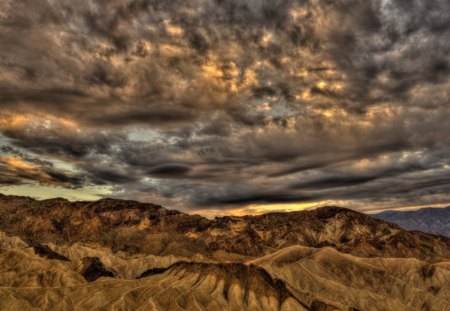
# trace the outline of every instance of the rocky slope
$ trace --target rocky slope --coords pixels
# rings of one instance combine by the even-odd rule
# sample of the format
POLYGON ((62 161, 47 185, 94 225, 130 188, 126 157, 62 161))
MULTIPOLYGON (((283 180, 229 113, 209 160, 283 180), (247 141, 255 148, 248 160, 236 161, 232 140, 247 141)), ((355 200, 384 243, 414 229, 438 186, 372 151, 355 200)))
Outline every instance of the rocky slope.
POLYGON ((126 279, 113 271, 116 267, 105 264, 97 257, 84 257, 82 269, 69 260, 49 259, 19 239, 1 235, 0 268, 0 310, 36 310, 317 310, 323 311, 331 310, 450 310, 450 261, 433 264, 414 259, 388 258, 363 258, 341 253, 331 247, 315 248, 300 246, 291 246, 270 254, 244 263, 230 262, 226 263, 180 260, 166 267, 150 268, 134 279, 126 279), (86 274, 85 264, 89 264, 91 272, 86 274))
POLYGON ((395 225, 343 208, 327 207, 308 212, 280 213, 241 217, 222 217, 211 220, 174 211, 152 204, 144 204, 132 201, 102 200, 95 202, 70 202, 60 199, 37 201, 29 198, 0 196, 0 232, 0 262, 0 310, 249 310, 311 310, 318 311, 341 310, 450 310, 450 246, 448 238, 417 232, 409 232, 395 225))
POLYGON ((73 244, 77 242, 98 244, 108 248, 115 252, 121 251, 131 254, 143 253, 148 255, 205 258, 221 260, 242 261, 251 258, 265 255, 292 245, 301 245, 311 247, 319 247, 330 246, 340 251, 358 256, 371 257, 375 256, 413 258, 429 261, 439 261, 450 258, 450 239, 417 232, 409 232, 396 225, 372 218, 364 214, 340 207, 325 207, 312 211, 285 213, 274 213, 257 216, 231 217, 219 217, 212 220, 196 215, 189 215, 176 211, 168 210, 158 205, 128 201, 106 199, 94 202, 72 202, 62 199, 38 201, 27 197, 0 196, 0 230, 11 236, 18 236, 30 244, 37 243, 73 244))
POLYGON ((351 308, 363 310, 448 310, 450 305, 450 267, 447 263, 431 264, 409 258, 363 258, 341 253, 329 247, 315 249, 299 246, 292 246, 250 262, 267 270, 275 277, 284 281, 287 287, 293 289, 294 294, 301 300, 311 304, 314 301, 319 301, 334 305, 337 309, 344 310, 351 308))
POLYGON ((425 208, 414 211, 387 211, 373 215, 373 217, 390 222, 395 223, 407 230, 416 230, 429 233, 442 235, 445 236, 450 237, 450 206, 445 208, 425 208))

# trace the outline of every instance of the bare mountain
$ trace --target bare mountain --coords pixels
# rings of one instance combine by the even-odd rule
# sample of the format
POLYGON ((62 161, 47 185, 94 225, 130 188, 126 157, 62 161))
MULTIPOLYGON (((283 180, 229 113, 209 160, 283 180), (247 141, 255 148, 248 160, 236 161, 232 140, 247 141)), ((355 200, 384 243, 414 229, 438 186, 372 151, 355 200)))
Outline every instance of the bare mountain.
POLYGON ((176 211, 166 209, 158 205, 133 201, 105 199, 94 202, 72 202, 62 199, 56 199, 40 201, 24 197, 0 196, 0 230, 12 236, 21 237, 25 242, 38 244, 53 243, 58 244, 82 242, 87 243, 95 243, 111 248, 114 252, 124 251, 130 254, 139 253, 162 256, 171 255, 190 258, 197 256, 213 259, 243 260, 268 254, 291 245, 301 245, 311 247, 321 247, 330 246, 342 252, 365 257, 392 257, 415 258, 432 262, 450 258, 450 239, 417 232, 409 232, 394 224, 388 223, 348 209, 337 207, 325 207, 314 210, 286 213, 273 213, 256 216, 230 217, 218 217, 212 220, 196 215, 190 215, 176 211))
POLYGON ((387 211, 373 215, 372 216, 379 219, 398 224, 400 226, 408 230, 416 230, 428 233, 437 234, 450 237, 450 206, 445 208, 424 208, 414 211, 387 211))
POLYGON ((325 207, 312 211, 288 213, 274 213, 257 216, 207 218, 169 210, 157 205, 139 202, 107 199, 94 202, 72 202, 62 199, 40 201, 25 197, 0 195, 0 310, 275 310, 311 310, 318 311, 341 310, 450 310, 450 239, 442 236, 407 231, 396 225, 345 208, 325 207))
MULTIPOLYGON (((115 273, 114 260, 108 264, 101 262, 99 258, 86 257, 79 262, 74 258, 67 260, 50 259, 38 253, 19 238, 0 235, 0 309, 12 311, 45 310, 210 310, 272 310, 293 311, 310 310, 317 311, 340 310, 392 310, 399 311, 430 310, 443 311, 450 310, 450 262, 442 262, 433 264, 409 258, 364 258, 342 253, 330 247, 316 248, 292 246, 244 263, 181 260, 165 267, 154 267, 145 271, 138 277, 130 279, 115 273), (86 274, 86 266, 90 267, 90 272, 86 274)), ((137 257, 121 254, 108 256, 121 256, 123 261, 132 261, 137 257)), ((73 254, 77 246, 70 246, 73 254)))

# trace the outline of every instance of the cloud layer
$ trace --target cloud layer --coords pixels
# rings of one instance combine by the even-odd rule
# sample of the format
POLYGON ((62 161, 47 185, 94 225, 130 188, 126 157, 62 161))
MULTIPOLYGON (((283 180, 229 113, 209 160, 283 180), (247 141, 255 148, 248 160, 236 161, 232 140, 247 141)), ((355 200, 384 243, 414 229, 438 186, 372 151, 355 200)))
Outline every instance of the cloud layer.
POLYGON ((232 0, 157 1, 149 0, 59 0, 0 0, 0 169, 0 185, 11 187, 26 184, 79 189, 94 186, 110 187, 112 196, 152 201, 187 210, 229 210, 258 205, 338 202, 364 210, 397 206, 433 204, 450 202, 450 122, 450 3, 443 0, 418 1, 232 0))

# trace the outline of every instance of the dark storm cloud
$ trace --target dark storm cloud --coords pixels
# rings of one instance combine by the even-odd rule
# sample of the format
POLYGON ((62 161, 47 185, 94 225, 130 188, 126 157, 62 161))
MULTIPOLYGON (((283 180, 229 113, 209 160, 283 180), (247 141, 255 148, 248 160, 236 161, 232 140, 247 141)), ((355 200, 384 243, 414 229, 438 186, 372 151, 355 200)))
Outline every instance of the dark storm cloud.
MULTIPOLYGON (((359 150, 349 150, 344 147, 339 154, 328 151, 319 155, 316 154, 311 157, 301 158, 296 161, 292 161, 291 165, 287 168, 283 168, 279 171, 274 172, 268 175, 268 177, 280 177, 305 171, 336 165, 346 161, 357 161, 383 154, 388 154, 396 151, 407 150, 411 147, 403 135, 398 135, 402 129, 397 129, 397 135, 392 135, 384 141, 380 141, 379 143, 375 143, 377 139, 373 132, 373 140, 364 144, 360 144, 359 150)), ((389 132, 387 129, 385 133, 380 133, 380 135, 384 135, 389 132)))
MULTIPOLYGON (((362 168, 349 170, 347 166, 349 162, 339 164, 332 169, 325 169, 319 176, 309 180, 304 180, 291 185, 292 189, 311 190, 324 190, 328 188, 335 188, 357 186, 375 181, 379 181, 378 188, 385 190, 381 183, 388 181, 388 182, 395 178, 401 178, 409 174, 426 172, 434 169, 438 169, 449 162, 445 159, 441 159, 437 156, 421 155, 420 158, 413 158, 396 161, 397 153, 392 153, 388 163, 377 165, 373 167, 362 168)), ((390 185, 385 188, 392 189, 390 185)), ((376 157, 373 162, 377 161, 376 157)))
POLYGON ((215 204, 234 205, 257 204, 262 204, 285 203, 300 203, 310 201, 317 198, 315 197, 309 197, 300 195, 290 194, 276 193, 278 194, 265 194, 249 195, 242 197, 231 197, 220 200, 222 199, 211 200, 211 202, 200 202, 203 204, 215 204))
POLYGON ((293 188, 306 189, 314 190, 315 189, 321 189, 341 187, 345 187, 362 184, 376 179, 376 176, 336 176, 334 177, 328 177, 306 183, 300 183, 293 186, 293 188))
POLYGON ((446 1, 407 1, 384 1, 370 6, 370 2, 362 6, 354 5, 348 10, 341 12, 343 18, 350 18, 351 22, 341 28, 337 28, 332 50, 341 69, 345 70, 353 79, 352 83, 355 90, 358 90, 362 100, 367 101, 366 92, 383 91, 382 98, 400 99, 406 104, 414 87, 430 83, 446 83, 448 79, 448 53, 450 52, 449 35, 450 4, 446 1))
POLYGON ((71 129, 68 130, 58 125, 49 127, 38 125, 38 126, 7 128, 2 131, 3 135, 8 138, 14 146, 40 154, 52 155, 70 159, 84 158, 92 152, 99 153, 108 153, 110 149, 114 144, 124 140, 125 136, 121 134, 107 133, 95 132, 97 133, 84 133, 75 131, 71 129))
POLYGON ((125 184, 139 181, 139 176, 128 175, 131 173, 129 171, 125 171, 120 168, 103 167, 99 167, 92 165, 88 165, 90 166, 85 167, 86 170, 91 177, 93 182, 98 185, 119 184, 125 184))
POLYGON ((181 164, 164 164, 151 168, 149 172, 150 175, 163 176, 181 176, 187 174, 191 169, 189 166, 181 164))
POLYGON ((113 187, 113 196, 157 200, 185 208, 193 206, 231 208, 241 205, 304 202, 318 200, 346 200, 351 204, 411 204, 446 200, 448 185, 445 176, 450 156, 449 122, 450 56, 450 5, 448 1, 378 1, 212 0, 177 1, 117 0, 104 1, 0 0, 0 155, 3 159, 0 183, 12 185, 33 182, 65 187, 100 185, 113 187), (405 183, 403 178, 413 175, 411 181, 405 183), (67 166, 56 165, 57 160, 67 166))

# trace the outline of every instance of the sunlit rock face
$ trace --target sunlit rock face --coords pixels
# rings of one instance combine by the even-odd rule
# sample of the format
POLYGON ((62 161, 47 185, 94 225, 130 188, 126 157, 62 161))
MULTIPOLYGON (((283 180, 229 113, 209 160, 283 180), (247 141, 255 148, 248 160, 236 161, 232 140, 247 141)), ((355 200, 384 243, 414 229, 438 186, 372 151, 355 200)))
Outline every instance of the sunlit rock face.
POLYGON ((417 232, 409 232, 396 225, 347 209, 338 207, 324 207, 309 212, 275 213, 256 216, 205 218, 173 211, 157 205, 133 201, 105 200, 90 202, 71 202, 59 199, 40 201, 24 197, 1 196, 0 205, 0 308, 7 310, 48 310, 56 308, 68 310, 84 310, 88 308, 118 308, 125 310, 350 310, 449 310, 450 240, 444 237, 417 232))

